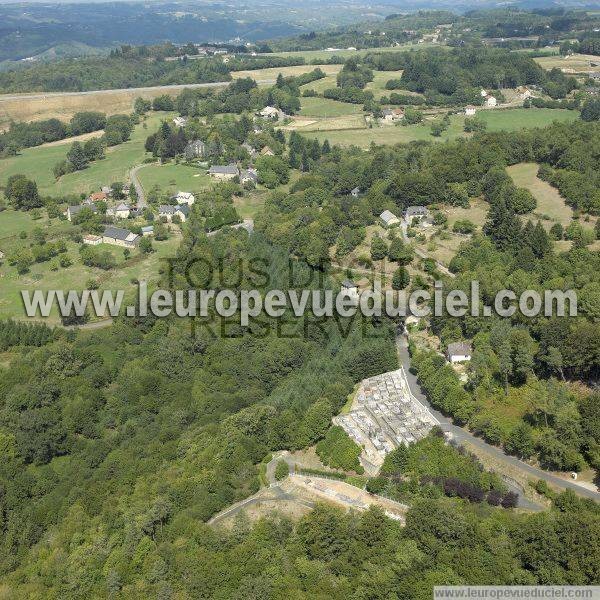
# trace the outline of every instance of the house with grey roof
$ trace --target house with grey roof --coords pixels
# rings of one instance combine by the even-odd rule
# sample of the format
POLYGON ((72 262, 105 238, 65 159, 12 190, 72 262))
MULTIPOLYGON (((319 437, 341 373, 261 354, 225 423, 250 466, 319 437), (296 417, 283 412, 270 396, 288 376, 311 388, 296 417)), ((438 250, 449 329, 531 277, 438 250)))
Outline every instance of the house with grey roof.
POLYGON ((80 213, 84 209, 90 209, 95 215, 99 212, 98 208, 92 203, 85 203, 81 205, 69 206, 65 214, 70 223, 76 215, 80 213))
POLYGON ((111 207, 107 209, 106 213, 108 217, 109 216, 120 219, 124 219, 129 218, 130 214, 131 214, 131 210, 130 206, 124 203, 121 203, 115 207, 111 207))
POLYGON ((239 176, 239 171, 238 167, 234 163, 229 165, 212 165, 208 171, 208 174, 216 179, 225 180, 229 180, 239 176))
POLYGON ((250 168, 248 169, 240 171, 240 182, 243 184, 247 183, 251 183, 256 184, 258 181, 258 175, 255 169, 250 168))
POLYGON ((139 242, 140 236, 128 230, 116 227, 108 226, 105 230, 102 237, 103 243, 111 244, 128 248, 134 248, 139 242))
POLYGON ((422 206, 410 206, 405 209, 404 214, 405 221, 409 224, 411 224, 415 218, 420 221, 425 220, 430 218, 430 211, 426 207, 422 206))
POLYGON ((185 146, 184 153, 186 160, 192 160, 196 158, 205 158, 207 154, 207 145, 202 141, 198 139, 190 142, 185 146))
POLYGON ((472 350, 471 345, 467 342, 456 342, 448 344, 446 355, 447 359, 450 363, 456 363, 467 362, 471 360, 472 356, 472 350))
POLYGON ((168 222, 172 222, 173 218, 177 216, 182 221, 180 222, 185 222, 189 216, 190 212, 190 207, 187 205, 161 205, 159 207, 158 216, 168 222))
POLYGON ((401 220, 395 214, 388 210, 381 213, 380 218, 386 228, 394 225, 400 224, 401 220))
POLYGON ((360 195, 360 191, 361 191, 359 187, 355 187, 350 191, 350 195, 355 198, 356 198, 360 195))

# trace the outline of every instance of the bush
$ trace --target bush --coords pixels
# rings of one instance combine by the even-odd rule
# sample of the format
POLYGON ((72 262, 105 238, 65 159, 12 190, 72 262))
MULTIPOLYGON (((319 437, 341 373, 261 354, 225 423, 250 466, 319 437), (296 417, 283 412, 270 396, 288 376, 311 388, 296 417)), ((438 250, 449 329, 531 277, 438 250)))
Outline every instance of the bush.
POLYGON ((274 474, 277 481, 280 481, 285 478, 289 475, 289 466, 285 460, 279 460, 276 465, 274 474))
POLYGON ((316 451, 323 463, 328 466, 362 474, 364 470, 359 461, 359 457, 361 453, 361 449, 346 433, 343 428, 336 426, 332 426, 326 434, 324 439, 319 442, 316 447, 316 451))

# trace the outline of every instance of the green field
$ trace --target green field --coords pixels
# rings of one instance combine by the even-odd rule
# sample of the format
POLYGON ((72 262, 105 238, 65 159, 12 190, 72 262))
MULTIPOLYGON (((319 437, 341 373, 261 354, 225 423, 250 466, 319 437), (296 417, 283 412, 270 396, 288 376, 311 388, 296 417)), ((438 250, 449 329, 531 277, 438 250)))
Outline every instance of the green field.
POLYGON ((321 79, 300 86, 302 90, 309 89, 315 90, 318 93, 323 93, 327 89, 335 88, 337 85, 337 75, 329 75, 321 79))
POLYGON ((144 123, 140 123, 135 129, 129 141, 107 150, 105 159, 92 163, 84 170, 68 174, 56 181, 52 171, 55 164, 64 159, 69 149, 70 144, 25 149, 18 156, 0 160, 0 185, 4 184, 10 175, 17 174, 24 174, 35 180, 42 195, 58 196, 70 194, 85 194, 116 181, 123 181, 127 179, 128 171, 134 166, 142 162, 145 157, 144 142, 148 135, 156 130, 162 120, 169 117, 170 113, 151 113, 144 123))
POLYGON ((385 85, 389 79, 398 79, 402 76, 402 71, 376 71, 372 74, 374 75, 374 80, 366 85, 366 89, 373 92, 375 98, 378 99, 384 95, 388 96, 392 91, 385 89, 385 85))
MULTIPOLYGON (((125 290, 126 301, 134 299, 135 287, 132 280, 139 279, 147 279, 150 286, 157 283, 161 259, 174 256, 180 242, 180 235, 174 226, 172 236, 167 240, 160 242, 153 241, 155 252, 148 255, 142 255, 136 250, 132 250, 129 258, 125 260, 122 248, 103 244, 102 249, 107 249, 117 258, 117 268, 107 271, 82 265, 79 253, 79 245, 71 240, 67 241, 67 254, 74 263, 69 267, 51 271, 51 264, 56 260, 34 264, 26 274, 19 275, 14 266, 10 266, 6 260, 0 262, 0 318, 12 317, 21 319, 25 317, 20 294, 21 290, 81 290, 86 288, 89 280, 97 281, 100 285, 100 289, 125 290)), ((18 247, 28 247, 31 243, 30 239, 21 240, 17 233, 21 231, 29 231, 34 227, 40 226, 46 232, 48 240, 67 239, 66 234, 74 228, 70 223, 58 219, 33 221, 29 214, 6 211, 0 213, 0 249, 8 254, 18 247), (11 224, 16 228, 13 236, 8 235, 11 224)), ((49 322, 58 323, 58 315, 54 309, 49 322)))
MULTIPOLYGON (((452 115, 450 122, 450 127, 439 137, 433 137, 430 132, 430 121, 417 125, 405 126, 383 126, 370 128, 321 131, 316 131, 316 124, 298 129, 299 132, 322 141, 328 139, 330 143, 345 146, 353 145, 367 149, 371 143, 382 144, 388 144, 407 143, 413 141, 445 141, 466 135, 463 130, 464 120, 464 115, 452 115)), ((554 120, 563 121, 568 121, 577 119, 578 113, 571 111, 555 109, 509 109, 497 110, 479 111, 478 115, 488 123, 488 131, 494 131, 505 130, 512 131, 530 127, 539 127, 551 124, 554 120)))
POLYGON ((537 177, 539 165, 535 163, 521 163, 509 167, 507 171, 517 186, 527 188, 537 200, 537 208, 534 213, 541 217, 546 217, 543 221, 548 229, 556 222, 560 222, 563 226, 567 226, 571 223, 573 216, 573 210, 567 205, 557 189, 537 177))
POLYGON ((172 194, 178 191, 194 192, 199 191, 208 187, 211 181, 210 176, 206 174, 206 169, 188 166, 184 164, 169 163, 164 165, 152 164, 142 167, 138 172, 138 177, 146 194, 153 188, 157 187, 172 194))
POLYGON ((343 116, 363 113, 363 107, 359 104, 353 104, 317 97, 306 97, 301 99, 301 107, 300 116, 320 117, 323 118, 343 116))
POLYGON ((433 46, 440 47, 445 47, 438 44, 425 43, 421 44, 405 44, 394 47, 387 47, 353 50, 342 49, 334 51, 318 50, 310 50, 286 52, 276 52, 267 56, 300 57, 304 57, 307 62, 327 60, 334 56, 339 56, 345 58, 356 56, 363 56, 369 53, 378 52, 397 52, 409 49, 421 49, 433 46))

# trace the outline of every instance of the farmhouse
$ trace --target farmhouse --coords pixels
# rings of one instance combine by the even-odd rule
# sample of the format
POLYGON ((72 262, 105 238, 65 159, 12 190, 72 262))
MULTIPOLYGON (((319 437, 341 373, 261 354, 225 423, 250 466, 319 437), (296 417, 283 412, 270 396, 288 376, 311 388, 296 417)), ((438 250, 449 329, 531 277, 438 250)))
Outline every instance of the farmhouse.
POLYGON ((404 213, 404 217, 407 223, 412 223, 413 219, 417 219, 421 221, 430 217, 430 212, 426 207, 420 206, 410 206, 406 208, 404 213))
POLYGON ((266 147, 263 147, 260 153, 263 156, 274 156, 274 152, 272 150, 269 146, 264 146, 266 147))
POLYGON ((164 218, 167 222, 171 222, 176 215, 183 223, 187 220, 190 210, 189 206, 185 205, 178 206, 168 205, 160 205, 158 214, 159 218, 164 218))
POLYGON ((183 127, 187 124, 188 120, 186 117, 178 116, 173 119, 173 123, 178 127, 183 127))
POLYGON ((67 207, 66 215, 67 219, 71 222, 76 215, 86 208, 91 210, 95 215, 99 212, 97 207, 93 204, 89 203, 85 203, 81 205, 71 206, 67 207))
POLYGON ((111 216, 118 219, 128 219, 131 213, 131 209, 129 205, 122 203, 114 207, 109 208, 106 212, 107 216, 111 216))
POLYGON ((465 109, 465 116, 474 116, 476 113, 476 107, 472 106, 467 106, 465 109))
POLYGON ((208 172, 209 175, 217 179, 225 180, 232 179, 239 176, 239 168, 234 164, 224 166, 218 165, 211 166, 208 172))
POLYGON ((105 243, 130 248, 134 248, 139 242, 139 236, 125 229, 110 226, 105 229, 102 240, 105 243))
POLYGON ((141 228, 142 235, 145 237, 152 236, 154 235, 154 226, 145 226, 141 228))
POLYGON ((90 196, 86 199, 87 203, 92 203, 102 201, 107 201, 109 196, 110 195, 103 191, 101 192, 97 192, 90 194, 90 196))
POLYGON ((195 158, 204 158, 207 153, 207 146, 203 141, 199 140, 194 140, 187 144, 184 150, 184 155, 187 160, 191 160, 195 158))
POLYGON ((487 95, 485 99, 485 102, 486 106, 490 107, 494 107, 497 106, 497 100, 494 96, 490 95, 487 95))
POLYGON ((384 226, 388 227, 394 225, 399 224, 401 221, 395 214, 388 210, 381 213, 380 218, 384 225, 384 226))
POLYGON ((465 342, 457 342, 448 344, 447 351, 447 358, 450 363, 458 363, 470 361, 472 356, 472 350, 470 344, 465 342))
POLYGON ((244 142, 240 147, 247 151, 251 158, 254 158, 257 154, 257 153, 256 149, 246 142, 244 142))
POLYGON ((243 184, 248 183, 252 183, 257 184, 258 180, 257 170, 250 168, 246 170, 241 170, 240 175, 240 182, 243 184))
POLYGON ((347 296, 356 301, 359 297, 359 292, 357 284, 350 280, 347 279, 342 282, 341 286, 343 292, 345 292, 347 296))
POLYGON ((384 109, 382 112, 383 118, 385 121, 394 122, 400 120, 404 118, 404 110, 399 108, 393 109, 384 109))
POLYGON ((96 235, 88 234, 83 236, 83 243, 87 245, 94 245, 92 246, 98 245, 102 243, 102 237, 96 235))
POLYGON ((350 191, 350 195, 355 198, 357 198, 360 194, 360 189, 359 187, 355 187, 350 191))
POLYGON ((267 106, 259 112, 259 115, 264 118, 276 120, 280 120, 285 118, 285 113, 281 110, 275 107, 267 106))
POLYGON ((179 205, 185 204, 189 206, 193 205, 195 201, 195 197, 192 193, 180 191, 175 195, 170 198, 179 205))

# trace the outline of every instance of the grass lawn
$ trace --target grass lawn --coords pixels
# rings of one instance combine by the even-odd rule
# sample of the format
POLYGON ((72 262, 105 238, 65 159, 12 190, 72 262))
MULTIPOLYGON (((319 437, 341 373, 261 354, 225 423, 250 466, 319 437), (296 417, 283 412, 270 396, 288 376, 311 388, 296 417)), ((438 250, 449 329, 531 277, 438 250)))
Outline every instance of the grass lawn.
POLYGON ((163 165, 155 164, 150 164, 141 168, 138 172, 138 177, 146 193, 147 193, 156 186, 162 190, 171 193, 175 193, 178 191, 184 191, 195 192, 207 188, 211 182, 210 176, 206 174, 206 169, 189 166, 185 164, 168 163, 163 165))
POLYGON ((324 90, 334 88, 337 86, 337 80, 336 75, 329 75, 321 79, 311 82, 300 87, 301 90, 311 89, 316 91, 318 93, 322 93, 324 90))
POLYGON ((489 131, 507 130, 512 131, 526 128, 543 127, 550 124, 554 121, 576 121, 579 117, 579 112, 561 109, 534 109, 514 108, 516 109, 494 110, 481 110, 477 112, 477 116, 486 121, 489 131))
MULTIPOLYGON (((158 274, 162 259, 175 256, 181 237, 175 230, 169 239, 161 242, 152 241, 155 251, 148 255, 141 255, 138 250, 132 250, 129 258, 125 260, 122 248, 102 244, 101 249, 108 249, 117 259, 117 268, 107 271, 85 266, 81 263, 78 244, 68 241, 68 255, 74 263, 69 267, 52 271, 50 267, 52 261, 34 264, 28 273, 19 276, 14 267, 9 266, 5 260, 0 267, 1 290, 0 295, 0 318, 13 317, 23 319, 25 315, 21 299, 21 290, 33 290, 38 289, 46 291, 51 289, 70 290, 83 290, 90 279, 100 283, 100 289, 125 290, 125 299, 129 304, 135 297, 135 287, 131 280, 138 279, 147 279, 150 288, 158 284, 160 275, 158 274)), ((55 324, 59 322, 57 311, 53 309, 49 322, 55 324)), ((26 245, 30 242, 26 240, 22 243, 26 245)))
POLYGON ((526 188, 533 194, 537 201, 537 207, 535 214, 541 218, 546 217, 543 222, 548 230, 554 223, 558 222, 565 226, 571 223, 573 215, 573 210, 567 205, 557 189, 537 177, 538 167, 537 163, 522 163, 508 167, 507 171, 517 186, 526 188))
POLYGON ((105 159, 91 163, 89 167, 83 170, 65 175, 56 181, 52 172, 54 165, 65 158, 69 145, 49 146, 25 149, 18 156, 0 160, 0 185, 4 184, 10 175, 20 173, 35 180, 42 195, 58 196, 70 194, 85 194, 116 181, 125 181, 131 168, 143 161, 146 155, 144 147, 145 138, 157 129, 162 120, 169 117, 171 113, 151 113, 145 122, 137 125, 129 141, 107 150, 105 159))
MULTIPOLYGON (((35 226, 43 226, 47 221, 46 217, 35 221, 31 218, 30 214, 26 212, 16 211, 10 209, 0 212, 0 243, 7 238, 13 238, 23 231, 30 232, 35 226)), ((1 245, 0 250, 5 250, 1 245)))
POLYGON ((403 70, 398 71, 374 71, 374 80, 366 85, 366 89, 373 92, 376 99, 382 98, 383 94, 387 96, 394 91, 398 92, 398 90, 386 90, 385 85, 389 79, 398 79, 401 77, 403 70))
POLYGON ((254 190, 250 192, 245 192, 243 197, 234 197, 233 202, 238 213, 242 219, 250 218, 254 218, 256 214, 264 205, 267 196, 269 192, 266 190, 263 189, 259 190, 254 190))
POLYGON ((478 227, 482 227, 486 220, 489 208, 489 204, 483 200, 478 199, 471 200, 469 208, 465 208, 450 206, 446 207, 443 211, 448 216, 448 227, 450 231, 457 220, 463 220, 468 219, 478 227))
POLYGON ((317 97, 303 97, 301 100, 301 110, 299 114, 302 116, 319 117, 337 117, 346 115, 363 114, 363 108, 361 104, 353 104, 317 97))

